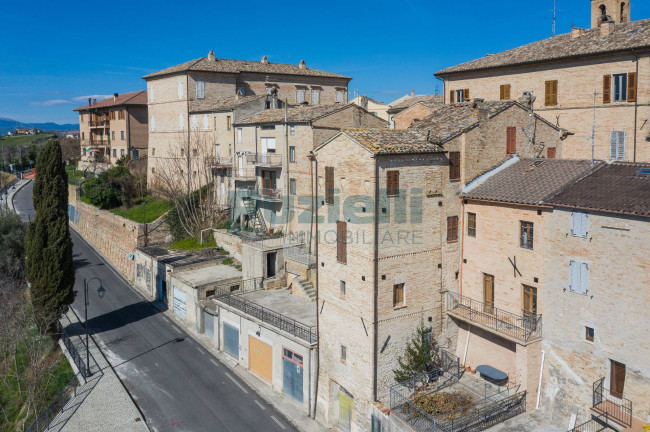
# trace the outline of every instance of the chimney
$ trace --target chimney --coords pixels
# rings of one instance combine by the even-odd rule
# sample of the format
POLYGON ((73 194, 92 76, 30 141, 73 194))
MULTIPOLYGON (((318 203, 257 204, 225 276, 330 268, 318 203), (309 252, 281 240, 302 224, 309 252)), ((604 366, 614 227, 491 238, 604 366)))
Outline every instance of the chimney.
POLYGON ((302 69, 306 69, 306 64, 304 60, 301 60, 299 64, 299 68, 302 69))
POLYGON ((116 101, 118 97, 119 94, 117 92, 113 94, 113 100, 116 101))
POLYGON ((472 102, 471 108, 470 109, 470 113, 472 117, 479 122, 483 122, 488 120, 489 116, 489 111, 485 106, 484 99, 479 98, 475 98, 472 102))
POLYGON ((88 101, 88 105, 91 106, 92 102, 92 100, 89 96, 88 101))
POLYGON ((585 34, 586 32, 586 30, 582 28, 574 27, 572 28, 571 37, 573 38, 577 38, 585 34))
POLYGON ((265 54, 261 60, 262 65, 263 64, 268 64, 269 62, 268 63, 268 58, 265 54))
POLYGON ((208 60, 215 61, 216 59, 215 55, 213 50, 210 50, 208 56, 207 55, 208 60))
POLYGON ((415 94, 414 89, 411 89, 411 98, 414 98, 415 96, 415 94))
POLYGON ((614 32, 616 26, 615 22, 608 17, 609 19, 607 20, 602 22, 600 26, 600 32, 601 36, 605 36, 609 35, 614 32))
POLYGON ((95 99, 94 98, 92 103, 94 104, 92 105, 96 104, 97 100, 95 99))

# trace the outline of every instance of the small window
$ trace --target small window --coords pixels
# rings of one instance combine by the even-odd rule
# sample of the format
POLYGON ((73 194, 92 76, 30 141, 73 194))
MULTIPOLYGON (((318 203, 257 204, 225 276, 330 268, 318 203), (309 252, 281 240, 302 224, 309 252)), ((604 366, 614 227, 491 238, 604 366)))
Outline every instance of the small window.
POLYGON ((183 98, 183 87, 182 82, 179 81, 177 85, 178 100, 183 98))
POLYGON ((346 346, 342 345, 341 344, 340 351, 340 359, 342 362, 346 362, 347 356, 347 350, 346 346))
POLYGON ((209 129, 209 118, 208 114, 204 114, 203 117, 203 129, 205 130, 209 129))
POLYGON ((395 170, 387 171, 387 196, 399 196, 399 171, 395 170))
POLYGON ((613 95, 613 100, 618 102, 622 102, 627 101, 627 73, 623 74, 614 74, 613 77, 614 90, 613 95))
POLYGON ((179 130, 184 130, 184 116, 181 112, 178 116, 179 130))
POLYGON ((290 195, 296 195, 296 179, 292 179, 294 178, 290 179, 290 195))
POLYGON ((506 152, 509 155, 516 154, 517 150, 516 149, 516 127, 507 127, 506 152))
POLYGON ((320 101, 319 94, 320 96, 319 90, 312 90, 312 104, 317 105, 319 104, 319 99, 320 101))
POLYGON ((304 101, 305 94, 305 90, 299 89, 296 93, 296 99, 297 103, 303 103, 304 101))
POLYGON ((470 237, 476 237, 476 215, 477 214, 468 212, 467 215, 468 220, 467 231, 467 235, 470 237))
POLYGON ((533 250, 533 222, 520 221, 521 230, 520 243, 520 247, 523 248, 533 250))
POLYGON ((241 144, 243 140, 243 129, 241 128, 237 128, 237 142, 241 144))
POLYGON ((294 163, 295 163, 296 159, 295 146, 290 146, 289 149, 289 162, 294 163))
POLYGON ((125 131, 121 131, 121 140, 124 141, 125 139, 125 131))
POLYGON ((115 138, 115 131, 111 131, 111 138, 114 142, 115 138))
POLYGON ((198 128, 198 119, 196 115, 192 115, 191 118, 192 129, 195 130, 199 129, 198 128))
POLYGON ((344 103, 343 102, 343 91, 338 90, 337 92, 336 90, 336 102, 340 104, 344 103))
POLYGON ((448 152, 449 164, 449 180, 460 180, 460 152, 448 152))
POLYGON ((151 131, 155 131, 156 127, 155 117, 151 115, 150 126, 151 131))
POLYGON ((393 307, 400 307, 405 305, 404 287, 404 283, 399 283, 401 284, 395 284, 393 287, 393 307))
POLYGON ((556 106, 558 103, 558 80, 545 81, 545 106, 556 106))
POLYGON ((197 99, 203 99, 205 96, 205 83, 202 81, 197 81, 196 86, 196 95, 197 99))
POLYGON ((450 242, 457 241, 458 237, 458 216, 449 216, 451 217, 447 217, 447 242, 450 242))
POLYGON ((340 281, 340 292, 339 295, 341 296, 339 297, 344 299, 346 295, 346 282, 344 281, 340 281))
POLYGON ((149 94, 149 100, 150 102, 154 102, 155 100, 155 89, 152 87, 150 87, 148 92, 149 94))
POLYGON ((152 156, 155 156, 156 150, 155 148, 152 148, 152 156))
POLYGON ((466 89, 455 90, 455 101, 459 103, 464 102, 464 101, 469 99, 469 97, 468 96, 466 100, 465 96, 466 94, 469 95, 469 91, 470 90, 466 89))
POLYGON ((117 156, 117 149, 113 149, 113 157, 116 158, 117 156))
POLYGON ((121 157, 125 156, 125 149, 121 149, 120 153, 121 157))
POLYGON ((511 86, 510 84, 500 85, 500 99, 503 100, 510 100, 511 96, 511 86))
POLYGON ((555 159, 556 157, 556 147, 548 147, 547 150, 547 158, 550 159, 555 159))
POLYGON ((593 328, 589 327, 585 327, 586 331, 586 335, 585 338, 587 341, 594 342, 594 336, 595 332, 593 328))
POLYGON ((84 140, 85 140, 85 132, 82 132, 81 135, 81 139, 84 140))
POLYGON ((232 120, 231 116, 227 116, 226 119, 227 130, 230 131, 232 127, 232 120))
POLYGON ((290 136, 295 136, 295 125, 290 125, 290 136))

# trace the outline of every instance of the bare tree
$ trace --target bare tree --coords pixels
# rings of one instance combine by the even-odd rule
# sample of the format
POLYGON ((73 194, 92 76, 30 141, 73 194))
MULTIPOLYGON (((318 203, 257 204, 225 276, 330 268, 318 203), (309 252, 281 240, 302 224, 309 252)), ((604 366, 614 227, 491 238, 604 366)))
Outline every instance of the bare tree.
POLYGON ((59 141, 61 146, 63 158, 64 161, 66 161, 80 158, 81 149, 80 140, 77 138, 61 138, 59 141))

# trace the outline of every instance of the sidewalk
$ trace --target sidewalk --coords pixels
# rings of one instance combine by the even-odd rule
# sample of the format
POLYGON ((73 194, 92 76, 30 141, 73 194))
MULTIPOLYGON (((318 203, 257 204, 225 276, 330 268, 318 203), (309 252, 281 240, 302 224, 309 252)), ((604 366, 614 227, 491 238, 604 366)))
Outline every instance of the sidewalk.
POLYGON ((0 204, 3 207, 8 206, 9 210, 16 212, 14 207, 13 200, 14 196, 27 184, 32 180, 20 180, 12 187, 7 196, 3 196, 1 202, 0 200, 0 204))
MULTIPOLYGON (((49 432, 76 432, 80 431, 89 432, 110 432, 114 431, 127 432, 145 432, 149 430, 140 412, 106 359, 91 337, 89 341, 90 346, 91 362, 90 369, 93 374, 77 392, 76 397, 70 400, 59 415, 50 424, 49 432)), ((85 350, 83 325, 77 319, 73 312, 69 311, 61 318, 61 324, 69 334, 72 342, 82 356, 85 350)), ((78 372, 77 368, 61 340, 61 346, 74 370, 78 372)))

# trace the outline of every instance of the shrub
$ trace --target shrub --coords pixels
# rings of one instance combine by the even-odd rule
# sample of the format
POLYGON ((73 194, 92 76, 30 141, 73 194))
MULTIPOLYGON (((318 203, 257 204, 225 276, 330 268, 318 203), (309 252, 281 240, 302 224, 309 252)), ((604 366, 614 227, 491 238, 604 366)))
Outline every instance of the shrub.
POLYGON ((105 209, 113 208, 122 205, 129 206, 137 194, 133 177, 126 166, 117 166, 100 174, 95 178, 88 180, 84 185, 84 196, 94 205, 100 208, 105 209))

